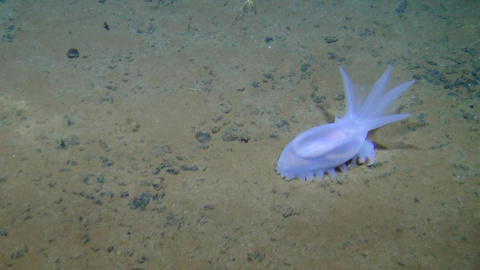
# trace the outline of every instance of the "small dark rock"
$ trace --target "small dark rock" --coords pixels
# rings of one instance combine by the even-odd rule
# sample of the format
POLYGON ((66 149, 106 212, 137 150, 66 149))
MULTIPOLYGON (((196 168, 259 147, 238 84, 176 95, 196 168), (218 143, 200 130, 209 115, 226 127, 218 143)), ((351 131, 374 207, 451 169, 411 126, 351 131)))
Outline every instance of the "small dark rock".
POLYGON ((325 42, 328 43, 334 43, 338 41, 338 38, 335 36, 330 35, 326 37, 325 38, 325 42))
POLYGON ((167 170, 166 168, 166 172, 170 174, 177 175, 181 172, 180 171, 176 169, 172 168, 168 168, 167 170))
POLYGON ((302 63, 300 70, 305 73, 305 71, 306 73, 308 69, 311 65, 307 63, 303 64, 302 63))
POLYGON ((369 29, 365 29, 358 34, 363 37, 368 36, 370 36, 374 34, 374 30, 369 29))
POLYGON ((214 134, 218 133, 221 129, 221 126, 217 125, 216 125, 212 127, 210 131, 214 134))
POLYGON ((227 101, 224 101, 220 103, 221 109, 222 112, 226 114, 230 113, 232 108, 232 104, 231 103, 227 101))
POLYGON ((74 48, 70 48, 67 52, 67 57, 70 58, 78 58, 79 56, 79 52, 78 50, 74 48))
POLYGON ((130 204, 131 209, 135 210, 136 209, 145 210, 149 203, 152 196, 150 193, 151 192, 145 192, 138 196, 134 197, 134 198, 130 204))
POLYGON ((79 143, 79 139, 76 135, 72 135, 70 138, 62 139, 58 142, 58 149, 66 149, 71 146, 78 145, 79 143))
POLYGON ((229 142, 238 141, 246 143, 250 140, 250 135, 248 131, 244 130, 238 130, 236 127, 232 127, 227 129, 221 135, 223 140, 229 142))
POLYGON ((199 168, 195 165, 187 165, 185 164, 181 166, 181 169, 184 171, 197 171, 198 169, 199 168))
POLYGON ((263 252, 256 252, 254 253, 248 253, 247 256, 247 260, 248 262, 252 262, 255 261, 260 262, 265 258, 266 254, 263 252))
POLYGON ((326 96, 324 95, 320 95, 317 91, 313 91, 310 96, 313 102, 314 101, 316 103, 322 103, 326 98, 326 96))
POLYGON ((74 166, 78 165, 78 162, 73 159, 69 159, 68 161, 67 159, 66 165, 73 166, 74 166))
POLYGON ((160 166, 156 167, 152 172, 152 174, 157 175, 155 174, 159 174, 161 170, 169 167, 172 167, 172 164, 169 162, 165 161, 160 164, 160 166))
POLYGON ((273 123, 271 124, 273 127, 280 128, 278 129, 285 127, 283 126, 288 126, 289 124, 287 120, 281 117, 276 119, 275 120, 271 122, 273 123))
POLYGON ((203 132, 199 131, 197 132, 196 132, 195 136, 198 142, 199 141, 201 143, 205 143, 209 141, 210 141, 211 137, 211 135, 207 132, 203 132))
POLYGON ((162 201, 166 194, 163 190, 162 192, 158 193, 157 193, 153 196, 152 200, 162 202, 162 201))
POLYGON ((102 175, 95 175, 90 173, 86 173, 82 178, 82 181, 86 184, 90 184, 90 180, 93 180, 99 184, 104 184, 106 181, 105 177, 102 175))
POLYGON ((328 52, 328 59, 330 60, 334 60, 338 59, 338 55, 336 53, 332 52, 328 52))
POLYGON ((14 251, 11 255, 11 258, 14 259, 19 259, 25 256, 26 253, 28 253, 28 247, 25 245, 23 245, 23 246, 14 251))
POLYGON ((105 167, 109 167, 113 165, 114 163, 115 162, 110 160, 106 157, 100 156, 101 166, 105 168, 105 167))

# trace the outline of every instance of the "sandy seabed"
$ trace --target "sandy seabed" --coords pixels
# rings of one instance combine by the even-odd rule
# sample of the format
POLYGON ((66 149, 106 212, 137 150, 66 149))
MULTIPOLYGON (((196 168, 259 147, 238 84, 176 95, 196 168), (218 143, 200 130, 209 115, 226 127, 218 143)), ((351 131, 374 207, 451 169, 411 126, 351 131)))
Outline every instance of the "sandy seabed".
POLYGON ((118 1, 2 0, 0 10, 0 269, 478 269, 480 265, 480 149, 479 142, 480 56, 480 1, 313 1, 253 0, 252 4, 232 0, 210 1, 118 1), (340 174, 336 182, 328 177, 308 184, 299 180, 285 181, 274 170, 283 147, 299 133, 314 126, 324 124, 345 113, 345 103, 339 65, 343 65, 357 84, 371 86, 390 63, 394 65, 392 83, 418 80, 398 101, 399 111, 413 114, 409 119, 374 130, 369 136, 377 145, 377 163, 370 167, 362 165, 340 174))

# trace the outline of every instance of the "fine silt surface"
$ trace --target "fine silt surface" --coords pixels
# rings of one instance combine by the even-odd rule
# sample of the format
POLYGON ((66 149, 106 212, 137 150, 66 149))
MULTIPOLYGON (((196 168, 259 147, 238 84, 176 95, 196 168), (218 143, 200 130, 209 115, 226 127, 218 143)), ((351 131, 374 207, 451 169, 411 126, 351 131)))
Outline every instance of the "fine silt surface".
POLYGON ((372 1, 204 0, 85 1, 65 0, 0 0, 0 269, 479 269, 480 239, 480 86, 480 1, 372 1), (277 174, 274 167, 285 145, 301 132, 332 121, 345 113, 345 99, 340 72, 341 64, 359 87, 371 87, 388 66, 393 64, 392 85, 416 79, 416 83, 394 104, 399 113, 412 113, 411 118, 382 127, 369 135, 377 148, 377 162, 372 166, 361 165, 339 174, 336 182, 329 177, 308 184, 297 179, 286 181, 277 174))

